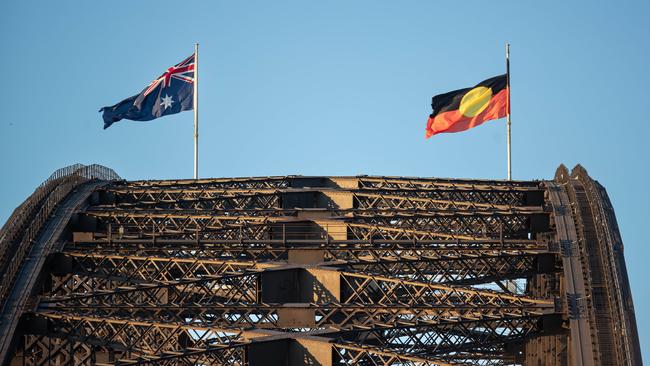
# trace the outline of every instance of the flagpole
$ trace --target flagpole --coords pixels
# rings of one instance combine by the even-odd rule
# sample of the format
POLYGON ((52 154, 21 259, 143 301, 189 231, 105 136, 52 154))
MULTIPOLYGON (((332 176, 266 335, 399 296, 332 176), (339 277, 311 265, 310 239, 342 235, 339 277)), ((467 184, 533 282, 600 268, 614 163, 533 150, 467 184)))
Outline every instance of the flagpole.
POLYGON ((194 65, 193 102, 194 120, 194 180, 198 179, 198 48, 199 44, 195 42, 194 65))
POLYGON ((507 144, 507 179, 512 181, 511 162, 511 124, 510 101, 510 92, 511 94, 510 85, 510 64, 509 60, 510 54, 510 47, 509 43, 506 43, 506 86, 508 90, 507 95, 507 144))

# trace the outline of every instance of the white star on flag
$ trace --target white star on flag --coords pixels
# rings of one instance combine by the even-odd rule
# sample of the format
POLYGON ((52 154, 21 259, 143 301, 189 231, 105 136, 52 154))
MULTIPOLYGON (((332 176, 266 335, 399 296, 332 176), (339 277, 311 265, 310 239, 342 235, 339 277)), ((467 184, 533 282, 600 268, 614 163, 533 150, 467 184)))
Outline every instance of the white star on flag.
POLYGON ((162 98, 162 103, 161 101, 160 105, 164 106, 165 111, 167 108, 172 106, 173 101, 172 97, 171 97, 166 94, 164 98, 162 98))

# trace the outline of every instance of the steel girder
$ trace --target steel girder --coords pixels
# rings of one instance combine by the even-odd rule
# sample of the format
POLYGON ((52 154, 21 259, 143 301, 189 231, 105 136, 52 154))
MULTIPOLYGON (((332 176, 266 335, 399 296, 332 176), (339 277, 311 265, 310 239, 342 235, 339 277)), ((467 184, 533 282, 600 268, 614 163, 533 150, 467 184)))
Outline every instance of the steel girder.
MULTIPOLYGON (((188 321, 209 324, 237 326, 245 325, 268 327, 278 327, 278 315, 283 303, 269 303, 261 293, 265 275, 287 270, 274 269, 253 273, 168 282, 124 286, 124 281, 93 279, 82 281, 78 276, 68 278, 51 291, 52 296, 41 298, 41 310, 46 311, 71 312, 104 316, 138 317, 146 316, 178 322, 188 321), (223 316, 229 311, 235 311, 234 316, 223 316), (90 284, 102 291, 89 289, 90 284)), ((493 316, 501 312, 520 315, 549 313, 554 311, 554 302, 488 290, 478 290, 471 287, 450 286, 329 270, 325 270, 325 276, 338 276, 340 294, 334 297, 325 291, 313 288, 313 297, 290 299, 296 301, 314 300, 308 304, 292 304, 291 309, 302 309, 313 314, 314 319, 306 324, 319 327, 326 326, 338 328, 357 324, 370 325, 370 321, 395 321, 400 318, 407 322, 424 322, 442 319, 471 318, 493 316)))
POLYGON ((209 211, 157 210, 136 210, 132 212, 125 210, 112 211, 104 210, 92 210, 84 214, 99 220, 111 230, 111 235, 128 238, 135 238, 145 236, 156 236, 160 238, 192 238, 204 240, 235 239, 269 239, 282 235, 283 231, 289 230, 287 235, 291 238, 319 239, 324 237, 326 231, 350 232, 349 239, 367 240, 371 238, 392 240, 411 239, 425 240, 446 239, 484 239, 493 238, 526 239, 531 232, 531 223, 534 217, 544 217, 543 212, 460 212, 456 211, 433 214, 428 212, 400 213, 391 213, 385 210, 360 213, 354 211, 349 215, 320 219, 324 231, 312 231, 310 223, 292 216, 258 215, 219 215, 209 211))
MULTIPOLYGON (((474 253, 451 253, 427 251, 408 253, 392 251, 359 255, 343 260, 332 258, 326 263, 330 266, 366 273, 404 278, 435 283, 466 284, 477 284, 512 278, 523 278, 540 272, 539 258, 537 254, 516 252, 512 253, 493 253, 485 252, 481 255, 474 253)), ((281 259, 276 257, 274 261, 261 261, 257 258, 250 260, 235 258, 200 258, 195 254, 191 257, 126 255, 72 252, 59 256, 60 260, 70 262, 74 267, 69 271, 91 277, 116 277, 125 282, 160 282, 171 281, 181 278, 197 278, 244 271, 281 265, 287 261, 287 256, 281 259)), ((554 271, 553 267, 547 271, 554 271)))

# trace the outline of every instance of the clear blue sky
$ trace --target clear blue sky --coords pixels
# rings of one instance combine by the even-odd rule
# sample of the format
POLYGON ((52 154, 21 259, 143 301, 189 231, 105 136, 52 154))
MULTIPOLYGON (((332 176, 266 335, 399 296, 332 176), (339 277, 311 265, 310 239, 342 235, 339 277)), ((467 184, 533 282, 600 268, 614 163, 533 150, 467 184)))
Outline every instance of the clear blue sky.
POLYGON ((192 177, 192 112, 186 112, 149 122, 121 122, 104 131, 98 109, 139 92, 165 69, 192 53, 194 41, 201 42, 200 127, 202 177, 282 175, 346 175, 367 174, 482 178, 504 178, 506 169, 505 121, 493 121, 464 133, 439 135, 425 141, 424 130, 432 95, 472 85, 504 71, 504 41, 512 43, 513 174, 516 179, 551 179, 558 164, 583 164, 607 189, 615 207, 624 240, 644 358, 650 361, 650 316, 648 222, 649 142, 650 1, 573 1, 329 1, 325 2, 213 1, 194 2, 148 1, 8 1, 0 2, 0 68, 3 72, 0 126, 0 223, 55 169, 74 163, 99 163, 113 168, 125 179, 192 177))

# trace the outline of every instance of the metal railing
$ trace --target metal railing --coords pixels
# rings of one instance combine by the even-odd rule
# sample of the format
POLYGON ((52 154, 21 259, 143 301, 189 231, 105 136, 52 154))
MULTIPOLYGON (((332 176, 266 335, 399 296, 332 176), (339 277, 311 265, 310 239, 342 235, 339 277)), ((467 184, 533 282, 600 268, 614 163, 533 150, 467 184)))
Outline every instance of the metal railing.
POLYGON ((121 179, 112 169, 96 164, 87 166, 80 164, 75 164, 56 171, 36 189, 34 193, 19 206, 14 211, 0 231, 0 274, 2 278, 0 285, 0 305, 3 309, 7 295, 12 287, 19 269, 44 225, 56 207, 74 188, 83 183, 94 179, 109 180, 116 180, 121 179))
POLYGON ((42 187, 52 181, 60 178, 74 175, 90 179, 113 180, 120 180, 121 178, 114 170, 98 164, 85 165, 81 164, 74 164, 57 170, 50 175, 51 176, 38 187, 42 187))

